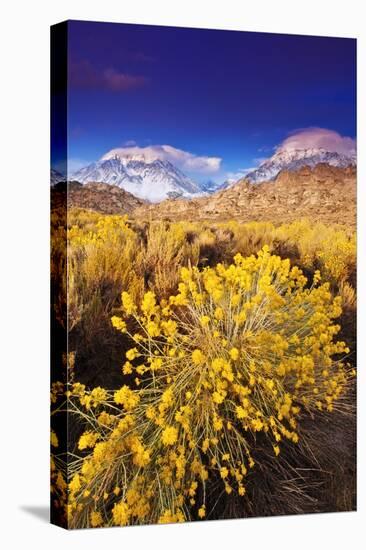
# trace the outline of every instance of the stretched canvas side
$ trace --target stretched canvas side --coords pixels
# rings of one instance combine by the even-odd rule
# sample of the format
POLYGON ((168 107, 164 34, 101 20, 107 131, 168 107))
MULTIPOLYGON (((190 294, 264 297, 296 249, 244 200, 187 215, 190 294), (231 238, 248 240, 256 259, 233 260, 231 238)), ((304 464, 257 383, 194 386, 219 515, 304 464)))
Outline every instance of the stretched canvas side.
POLYGON ((67 254, 67 217, 68 213, 67 196, 67 56, 68 41, 67 22, 51 26, 51 189, 51 358, 51 468, 50 472, 51 480, 50 508, 51 523, 63 527, 67 527, 68 479, 68 415, 66 391, 69 379, 68 356, 68 327, 67 254), (57 190, 52 186, 58 182, 57 190), (58 171, 52 167, 57 164, 58 171))

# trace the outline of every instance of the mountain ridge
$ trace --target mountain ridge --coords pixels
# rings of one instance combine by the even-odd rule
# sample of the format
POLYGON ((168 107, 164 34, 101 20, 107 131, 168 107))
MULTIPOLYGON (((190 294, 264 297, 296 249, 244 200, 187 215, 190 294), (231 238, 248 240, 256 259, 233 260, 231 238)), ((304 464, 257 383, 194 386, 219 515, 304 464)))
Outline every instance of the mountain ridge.
POLYGON ((208 196, 185 201, 179 200, 166 200, 158 204, 150 205, 146 204, 136 209, 131 215, 138 217, 179 220, 221 220, 236 219, 242 221, 271 221, 286 222, 308 216, 315 221, 322 221, 326 223, 337 223, 342 219, 342 223, 354 226, 356 221, 356 169, 352 166, 341 168, 320 163, 314 167, 304 166, 295 171, 283 170, 271 181, 254 184, 247 178, 240 179, 235 185, 208 196))
POLYGON ((92 181, 114 185, 119 187, 141 199, 153 202, 158 202, 167 198, 184 197, 189 198, 195 195, 202 194, 200 187, 168 160, 154 159, 145 159, 140 155, 138 159, 131 156, 123 158, 117 155, 111 157, 107 154, 98 161, 80 169, 72 174, 72 179, 84 184, 92 181))
POLYGON ((334 167, 345 168, 349 166, 356 166, 356 151, 346 154, 333 151, 329 151, 324 148, 279 148, 271 157, 263 161, 257 168, 246 175, 246 179, 254 183, 265 181, 273 180, 281 171, 286 170, 295 171, 305 166, 314 167, 319 164, 324 163, 334 167))

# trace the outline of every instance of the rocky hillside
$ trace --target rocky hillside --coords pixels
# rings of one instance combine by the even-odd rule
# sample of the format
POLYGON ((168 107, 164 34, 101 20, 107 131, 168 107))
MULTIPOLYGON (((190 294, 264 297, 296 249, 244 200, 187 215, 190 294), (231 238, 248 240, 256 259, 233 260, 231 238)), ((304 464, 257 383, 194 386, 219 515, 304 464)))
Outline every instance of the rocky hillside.
MULTIPOLYGON (((145 204, 143 200, 137 198, 130 193, 116 186, 104 183, 90 183, 83 185, 78 182, 70 182, 67 187, 68 208, 77 207, 100 212, 107 214, 121 214, 130 213, 137 208, 141 207, 145 204)), ((51 198, 53 206, 61 205, 62 201, 65 201, 66 193, 66 184, 62 183, 54 186, 51 190, 51 198)))
POLYGON ((276 222, 286 222, 303 217, 308 217, 316 221, 322 221, 326 223, 341 223, 354 226, 356 222, 356 168, 351 166, 344 168, 335 167, 324 164, 319 164, 313 168, 306 166, 296 171, 281 171, 273 181, 256 184, 251 183, 245 179, 241 180, 233 186, 210 196, 188 200, 166 200, 158 204, 146 204, 136 209, 132 215, 141 218, 159 218, 177 220, 184 220, 213 219, 217 220, 236 219, 243 221, 259 220, 266 220, 276 222))

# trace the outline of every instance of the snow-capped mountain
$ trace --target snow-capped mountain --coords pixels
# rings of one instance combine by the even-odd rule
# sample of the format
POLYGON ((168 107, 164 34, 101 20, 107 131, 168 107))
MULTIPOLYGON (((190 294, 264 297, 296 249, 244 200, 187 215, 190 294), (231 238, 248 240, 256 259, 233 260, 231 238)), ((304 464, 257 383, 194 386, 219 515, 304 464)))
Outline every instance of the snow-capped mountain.
POLYGON ((122 149, 116 149, 106 154, 98 161, 80 169, 71 175, 71 179, 84 183, 93 182, 102 182, 118 186, 138 197, 153 202, 158 202, 168 198, 184 197, 189 198, 203 194, 198 184, 197 184, 184 174, 168 160, 164 160, 144 154, 125 154, 122 149))
POLYGON ((294 171, 304 166, 308 166, 313 167, 320 163, 325 163, 331 166, 343 168, 352 165, 356 165, 356 152, 346 155, 341 153, 328 151, 322 148, 291 149, 287 148, 279 148, 274 155, 260 164, 258 168, 247 174, 246 179, 254 183, 271 180, 275 178, 280 171, 285 170, 294 171))
POLYGON ((50 174, 50 181, 52 186, 57 184, 58 183, 66 180, 65 176, 58 171, 52 168, 51 167, 50 174))

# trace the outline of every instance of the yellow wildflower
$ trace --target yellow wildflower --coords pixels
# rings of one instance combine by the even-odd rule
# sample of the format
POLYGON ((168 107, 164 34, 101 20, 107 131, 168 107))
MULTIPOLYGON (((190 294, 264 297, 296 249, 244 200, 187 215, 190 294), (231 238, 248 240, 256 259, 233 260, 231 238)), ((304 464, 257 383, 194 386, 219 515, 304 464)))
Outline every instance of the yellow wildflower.
POLYGON ((239 355, 239 351, 238 349, 234 347, 229 352, 229 354, 232 360, 236 361, 238 359, 239 355))
POLYGON ((138 393, 132 390, 125 384, 122 388, 114 393, 114 400, 116 403, 124 406, 125 410, 129 411, 136 407, 140 400, 140 397, 138 393))
POLYGON ((59 444, 58 439, 56 434, 52 429, 50 436, 50 441, 52 446, 54 447, 58 447, 59 444))
POLYGON ((205 505, 203 505, 199 508, 198 512, 198 516, 201 520, 202 519, 205 517, 206 513, 206 509, 205 505))
POLYGON ((222 479, 226 479, 228 477, 229 471, 227 467, 221 467, 220 470, 220 475, 222 479))
POLYGON ((123 333, 126 332, 126 324, 120 317, 114 316, 111 319, 111 320, 113 327, 123 333))
POLYGON ((171 426, 168 426, 163 430, 162 435, 162 440, 163 444, 167 446, 173 445, 175 444, 178 438, 178 431, 175 427, 171 426))
POLYGON ((123 308, 128 315, 132 315, 136 310, 136 307, 133 301, 133 300, 128 292, 122 292, 121 298, 122 300, 122 304, 123 308))
POLYGON ((210 318, 206 315, 204 315, 200 317, 200 322, 202 326, 207 326, 209 324, 210 320, 210 318))
POLYGON ((75 474, 69 484, 70 491, 74 493, 80 490, 81 486, 80 478, 79 474, 75 474))
POLYGON ((90 523, 92 527, 96 528, 101 526, 103 522, 102 516, 101 516, 100 512, 96 511, 92 511, 90 515, 90 523))
POLYGON ((94 408, 100 405, 107 400, 107 392, 104 388, 98 387, 97 387, 92 390, 90 394, 91 404, 94 408))
POLYGON ((126 358, 131 361, 135 359, 135 358, 139 356, 139 354, 137 348, 130 348, 126 353, 126 358))
POLYGON ((192 353, 192 360, 195 365, 200 365, 204 363, 205 361, 205 357, 200 349, 195 349, 192 353))
POLYGON ((126 362, 125 362, 123 366, 122 371, 124 375, 128 375, 132 373, 133 372, 133 368, 132 364, 128 361, 126 362))
POLYGON ((274 446, 273 447, 276 457, 277 456, 280 454, 280 449, 278 445, 276 445, 274 446))
POLYGON ((155 295, 152 291, 148 291, 144 296, 142 302, 141 309, 147 317, 149 317, 155 313, 156 309, 156 300, 155 295))
POLYGON ((93 448, 95 445, 99 437, 99 434, 95 432, 87 431, 83 433, 79 439, 78 446, 79 450, 83 450, 87 448, 93 448))
POLYGON ((128 506, 125 502, 121 502, 117 504, 115 504, 112 510, 113 520, 114 524, 117 525, 122 526, 127 525, 129 521, 130 513, 128 506))

